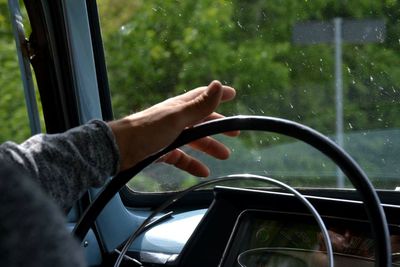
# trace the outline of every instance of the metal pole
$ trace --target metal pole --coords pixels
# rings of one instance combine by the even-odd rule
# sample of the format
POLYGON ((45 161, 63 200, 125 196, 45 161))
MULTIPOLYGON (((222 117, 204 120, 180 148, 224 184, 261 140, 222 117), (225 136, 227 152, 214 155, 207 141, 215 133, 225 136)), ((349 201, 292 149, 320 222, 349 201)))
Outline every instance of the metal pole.
MULTIPOLYGON (((335 55, 335 78, 336 110, 336 138, 337 144, 342 148, 344 144, 343 139, 343 85, 342 62, 342 18, 334 18, 334 33, 335 55)), ((344 175, 338 167, 337 169, 337 188, 344 188, 344 175)))
POLYGON ((19 65, 21 73, 21 77, 23 84, 27 109, 31 131, 32 136, 33 135, 41 132, 40 119, 36 99, 35 91, 30 67, 30 63, 27 55, 24 56, 22 47, 25 40, 25 36, 22 18, 21 14, 18 0, 9 0, 9 10, 11 14, 11 19, 14 36, 15 39, 19 65))

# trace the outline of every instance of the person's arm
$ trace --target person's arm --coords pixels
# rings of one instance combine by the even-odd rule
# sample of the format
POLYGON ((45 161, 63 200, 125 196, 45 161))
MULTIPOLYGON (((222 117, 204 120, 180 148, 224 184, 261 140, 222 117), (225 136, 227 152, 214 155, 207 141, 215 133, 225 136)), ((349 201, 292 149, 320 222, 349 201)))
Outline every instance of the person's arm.
POLYGON ((119 154, 115 141, 111 131, 106 123, 101 121, 92 121, 92 122, 65 132, 61 134, 40 134, 32 137, 20 145, 10 142, 6 142, 0 146, 0 152, 5 160, 18 165, 27 171, 30 176, 39 182, 41 186, 63 209, 67 209, 90 187, 97 187, 103 185, 107 177, 116 173, 118 168, 119 154))
POLYGON ((81 267, 86 266, 84 255, 77 241, 72 238, 71 234, 65 227, 65 217, 55 203, 49 200, 48 196, 44 194, 37 183, 36 183, 24 171, 20 171, 14 166, 7 164, 0 155, 0 224, 0 266, 15 267, 22 266, 26 267, 45 266, 68 267, 81 267))
MULTIPOLYGON (((181 95, 167 100, 141 112, 133 114, 122 119, 106 123, 99 121, 95 121, 60 134, 50 135, 40 134, 29 139, 20 145, 8 142, 0 146, 0 153, 10 161, 16 163, 26 170, 33 177, 37 179, 46 192, 54 198, 63 209, 67 209, 90 187, 103 185, 106 178, 134 165, 148 156, 173 142, 184 129, 200 122, 222 117, 223 116, 213 112, 221 102, 231 100, 235 95, 235 90, 227 86, 223 86, 215 80, 207 87, 200 87, 181 95)), ((179 150, 175 150, 167 155, 161 160, 198 176, 209 176, 209 170, 203 163, 179 150)), ((194 148, 223 160, 229 156, 229 150, 222 144, 212 138, 208 137, 191 143, 194 148)), ((236 131, 227 135, 236 135, 236 131)))

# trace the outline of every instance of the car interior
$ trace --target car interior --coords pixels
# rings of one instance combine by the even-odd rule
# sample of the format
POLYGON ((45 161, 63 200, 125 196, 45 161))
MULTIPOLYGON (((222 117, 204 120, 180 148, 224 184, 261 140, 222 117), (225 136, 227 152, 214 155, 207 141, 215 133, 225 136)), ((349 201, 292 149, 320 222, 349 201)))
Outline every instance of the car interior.
POLYGON ((59 133, 94 119, 109 121, 143 109, 170 97, 216 80, 237 89, 236 99, 222 104, 218 111, 227 117, 206 122, 184 130, 172 144, 112 178, 101 188, 91 188, 66 214, 68 228, 81 244, 88 266, 236 266, 240 267, 333 266, 400 266, 400 68, 400 2, 390 0, 319 1, 237 0, 166 1, 162 0, 75 0, 0 0, 0 42, 1 74, 0 116, 5 123, 1 127, 1 142, 12 139, 18 143, 36 133, 59 133), (157 160, 177 147, 205 162, 212 174, 207 178, 198 178, 157 160), (231 149, 229 160, 218 160, 190 148, 187 144, 205 136, 213 136, 231 149), (238 137, 229 137, 223 133, 240 130, 238 137))

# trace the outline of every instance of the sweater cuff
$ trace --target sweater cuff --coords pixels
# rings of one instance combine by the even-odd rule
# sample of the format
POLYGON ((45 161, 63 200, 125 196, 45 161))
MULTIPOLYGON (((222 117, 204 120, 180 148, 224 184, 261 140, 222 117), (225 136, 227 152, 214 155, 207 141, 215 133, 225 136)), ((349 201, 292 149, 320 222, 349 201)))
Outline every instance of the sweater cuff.
POLYGON ((101 120, 96 119, 88 122, 88 124, 92 124, 101 129, 104 134, 105 140, 107 140, 107 144, 104 144, 110 148, 110 157, 112 161, 112 167, 113 165, 110 175, 112 176, 116 174, 119 169, 120 163, 120 152, 117 144, 116 139, 109 125, 105 122, 101 120))

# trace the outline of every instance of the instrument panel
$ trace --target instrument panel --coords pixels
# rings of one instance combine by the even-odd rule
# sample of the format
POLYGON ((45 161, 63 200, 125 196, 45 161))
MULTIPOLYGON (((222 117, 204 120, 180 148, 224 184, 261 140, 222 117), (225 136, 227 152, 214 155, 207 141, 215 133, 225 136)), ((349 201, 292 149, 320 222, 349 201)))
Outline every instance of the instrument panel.
MULTIPOLYGON (((259 267, 266 266, 312 266, 321 267, 328 266, 326 251, 321 233, 317 223, 306 207, 291 194, 268 190, 259 190, 218 187, 211 192, 213 201, 208 209, 191 210, 178 212, 170 219, 156 226, 139 238, 140 243, 147 242, 157 232, 157 241, 141 249, 137 242, 134 250, 131 254, 143 259, 140 255, 152 254, 154 256, 158 253, 168 260, 160 262, 151 261, 152 266, 216 266, 229 267, 255 266, 259 267), (190 233, 183 231, 185 222, 190 222, 190 233), (164 250, 162 244, 174 245, 172 250, 164 250), (160 233, 164 233, 169 237, 164 239, 160 233), (175 234, 170 231, 179 228, 175 234), (174 240, 176 236, 180 241, 174 240)), ((374 266, 374 242, 366 213, 361 201, 307 195, 306 197, 320 214, 328 230, 333 246, 335 266, 374 266)), ((392 243, 393 266, 400 266, 399 256, 400 250, 400 206, 391 204, 383 204, 389 226, 392 243)))
MULTIPOLYGON (((312 217, 306 215, 270 212, 261 210, 245 210, 239 216, 225 253, 224 266, 293 266, 305 267, 312 266, 328 266, 328 259, 322 235, 318 226, 312 217)), ((365 222, 335 218, 324 218, 333 246, 335 266, 374 266, 374 241, 371 236, 369 227, 365 222)), ((392 245, 398 254, 400 242, 399 235, 393 234, 392 239, 392 245)), ((391 231, 398 232, 395 226, 391 231)), ((398 266, 395 262, 392 266, 398 266)))

